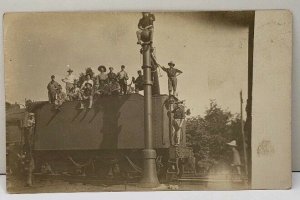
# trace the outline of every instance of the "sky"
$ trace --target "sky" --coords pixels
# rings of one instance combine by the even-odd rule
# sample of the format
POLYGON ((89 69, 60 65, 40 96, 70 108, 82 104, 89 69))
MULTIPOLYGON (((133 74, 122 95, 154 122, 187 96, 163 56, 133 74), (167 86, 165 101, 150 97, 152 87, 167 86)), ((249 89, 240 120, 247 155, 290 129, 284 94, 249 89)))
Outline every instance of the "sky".
MULTIPOLYGON (((76 76, 85 71, 85 68, 90 67, 98 74, 97 67, 101 65, 115 68, 115 72, 119 71, 121 65, 125 65, 130 77, 136 76, 142 64, 142 58, 139 52, 140 46, 136 44, 136 36, 137 24, 142 13, 124 13, 79 12, 75 13, 22 13, 5 15, 4 28, 6 102, 24 103, 25 98, 37 101, 47 100, 47 91, 46 87, 52 74, 56 75, 56 80, 63 85, 61 80, 66 74, 69 66, 73 69, 76 76)), ((226 15, 210 13, 192 12, 188 13, 155 13, 156 17, 154 35, 155 54, 160 65, 166 66, 169 61, 175 62, 175 67, 184 72, 178 78, 178 89, 179 99, 186 99, 186 106, 191 109, 193 115, 204 115, 205 111, 209 105, 209 100, 214 99, 223 108, 235 113, 240 113, 240 106, 239 91, 243 91, 245 103, 247 96, 248 32, 248 27, 231 19, 226 15)), ((168 94, 167 77, 165 73, 159 70, 161 93, 168 94)))

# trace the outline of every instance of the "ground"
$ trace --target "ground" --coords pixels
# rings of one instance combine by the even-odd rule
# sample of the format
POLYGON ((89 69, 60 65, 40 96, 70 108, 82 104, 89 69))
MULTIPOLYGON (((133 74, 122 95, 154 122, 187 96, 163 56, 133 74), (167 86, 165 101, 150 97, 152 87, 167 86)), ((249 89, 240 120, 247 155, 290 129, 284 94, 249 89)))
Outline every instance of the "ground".
POLYGON ((87 181, 79 182, 69 181, 54 179, 35 179, 34 184, 32 187, 25 186, 23 181, 14 177, 7 177, 7 189, 9 193, 31 193, 66 192, 94 192, 127 191, 161 191, 184 190, 239 190, 248 188, 245 183, 239 182, 233 182, 222 180, 214 180, 191 182, 178 182, 174 183, 162 184, 157 187, 152 189, 140 187, 138 183, 127 183, 105 184, 98 181, 87 181))

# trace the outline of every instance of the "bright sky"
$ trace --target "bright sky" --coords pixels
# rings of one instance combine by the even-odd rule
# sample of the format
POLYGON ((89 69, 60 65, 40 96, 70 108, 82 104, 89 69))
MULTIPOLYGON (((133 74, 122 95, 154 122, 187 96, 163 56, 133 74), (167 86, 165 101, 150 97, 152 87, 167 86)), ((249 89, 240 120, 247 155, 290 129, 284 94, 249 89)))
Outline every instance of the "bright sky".
MULTIPOLYGON (((61 13, 9 14, 5 16, 5 49, 6 101, 24 103, 24 99, 28 98, 36 101, 41 100, 47 100, 47 91, 46 87, 52 74, 56 75, 56 80, 63 85, 61 79, 65 76, 68 64, 77 76, 88 67, 92 67, 97 74, 97 67, 102 64, 108 67, 113 66, 117 72, 123 63, 130 76, 136 76, 136 72, 141 66, 142 62, 136 37, 137 24, 142 13, 79 13, 61 13)), ((240 112, 239 91, 243 90, 245 102, 247 91, 247 74, 248 28, 234 23, 224 17, 210 13, 156 13, 154 40, 157 60, 162 66, 167 66, 168 61, 173 60, 178 68, 184 72, 178 78, 178 91, 180 99, 185 99, 187 107, 191 108, 192 115, 203 115, 205 110, 209 105, 209 99, 215 99, 220 106, 234 113, 240 112)), ((160 81, 161 92, 167 94, 167 75, 161 71, 160 81)))

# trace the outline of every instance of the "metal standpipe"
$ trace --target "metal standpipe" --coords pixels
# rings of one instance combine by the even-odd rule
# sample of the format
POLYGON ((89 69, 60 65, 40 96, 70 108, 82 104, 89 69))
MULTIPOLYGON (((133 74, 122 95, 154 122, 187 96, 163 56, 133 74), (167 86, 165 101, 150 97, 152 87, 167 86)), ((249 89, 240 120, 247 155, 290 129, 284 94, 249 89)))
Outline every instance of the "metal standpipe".
POLYGON ((144 138, 145 148, 143 151, 144 162, 143 177, 140 183, 142 187, 146 187, 150 188, 157 187, 159 184, 156 168, 156 152, 153 148, 153 144, 152 121, 152 90, 151 69, 151 48, 149 44, 142 44, 143 61, 144 83, 144 138))

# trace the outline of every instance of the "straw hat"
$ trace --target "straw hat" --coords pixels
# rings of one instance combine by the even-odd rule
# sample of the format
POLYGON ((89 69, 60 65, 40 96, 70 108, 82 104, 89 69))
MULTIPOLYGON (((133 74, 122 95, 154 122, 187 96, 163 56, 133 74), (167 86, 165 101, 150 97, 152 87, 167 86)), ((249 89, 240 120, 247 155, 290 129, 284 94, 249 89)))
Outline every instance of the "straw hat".
POLYGON ((88 85, 90 85, 92 88, 93 85, 91 83, 87 82, 86 81, 85 86, 88 85))
POLYGON ((171 60, 168 64, 169 66, 173 65, 171 66, 175 66, 175 63, 172 61, 171 60))
POLYGON ((227 145, 237 147, 236 140, 234 140, 228 143, 226 143, 227 145))
POLYGON ((99 71, 102 69, 103 69, 105 73, 106 71, 106 67, 102 65, 101 64, 98 68, 98 72, 99 71))

